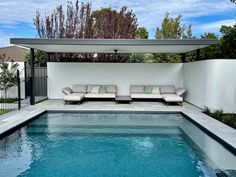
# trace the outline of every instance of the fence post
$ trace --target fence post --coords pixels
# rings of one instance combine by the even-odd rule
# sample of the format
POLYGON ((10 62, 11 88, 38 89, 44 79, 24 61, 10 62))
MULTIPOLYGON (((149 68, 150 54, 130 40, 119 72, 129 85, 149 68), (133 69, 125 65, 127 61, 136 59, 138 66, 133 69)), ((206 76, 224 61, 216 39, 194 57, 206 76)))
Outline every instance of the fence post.
POLYGON ((21 90, 20 79, 19 70, 17 70, 17 83, 18 97, 18 110, 20 110, 21 106, 21 90))

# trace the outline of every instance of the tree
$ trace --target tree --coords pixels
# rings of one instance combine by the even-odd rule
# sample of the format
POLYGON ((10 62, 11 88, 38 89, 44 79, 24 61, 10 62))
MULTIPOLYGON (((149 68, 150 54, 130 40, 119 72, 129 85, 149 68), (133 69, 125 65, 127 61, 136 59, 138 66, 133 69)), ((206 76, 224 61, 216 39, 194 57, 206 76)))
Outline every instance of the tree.
POLYGON ((11 61, 12 62, 10 66, 6 58, 5 54, 0 54, 0 90, 4 90, 5 96, 6 99, 7 97, 7 90, 15 85, 16 83, 17 78, 16 73, 18 65, 18 64, 11 61))
POLYGON ((181 20, 182 16, 180 15, 175 18, 173 18, 169 17, 169 13, 166 13, 166 14, 162 22, 161 27, 158 27, 156 31, 156 39, 177 39, 192 38, 192 31, 191 26, 190 24, 187 28, 185 25, 181 25, 181 20))
MULTIPOLYGON (((94 18, 94 38, 109 39, 133 39, 136 37, 137 27, 137 20, 136 15, 125 6, 118 11, 114 10, 110 8, 103 8, 92 13, 92 17, 94 18)), ((114 54, 98 54, 96 59, 100 62, 127 62, 129 58, 129 54, 116 54, 112 53, 114 54)))
POLYGON ((144 27, 140 27, 137 29, 136 38, 139 39, 148 39, 149 35, 149 34, 146 28, 144 27))
POLYGON ((236 57, 236 23, 232 26, 227 26, 223 25, 220 30, 220 31, 222 34, 222 38, 220 40, 220 45, 222 54, 224 58, 228 58, 235 59, 236 57))
MULTIPOLYGON (((90 3, 83 3, 79 4, 78 0, 76 0, 75 5, 70 1, 68 1, 67 10, 66 16, 62 5, 56 7, 53 12, 49 15, 42 17, 38 10, 34 19, 34 24, 36 28, 39 38, 75 38, 73 39, 82 38, 99 38, 104 39, 108 38, 115 39, 131 39, 135 38, 137 29, 137 19, 135 14, 126 7, 122 7, 119 11, 114 10, 110 8, 103 8, 99 10, 92 12, 92 8, 90 3)), ((67 53, 65 54, 55 54, 51 55, 51 58, 57 61, 79 61, 83 61, 106 62, 119 62, 128 60, 128 55, 123 55, 119 54, 115 56, 112 54, 98 54, 95 59, 94 54, 77 54, 67 53)))
MULTIPOLYGON (((192 35, 192 29, 191 25, 190 25, 186 27, 185 25, 181 25, 181 20, 182 16, 180 15, 175 18, 170 17, 168 12, 166 14, 162 22, 161 27, 158 27, 156 31, 156 36, 155 34, 156 39, 189 39, 194 38, 192 35)), ((178 54, 154 54, 154 61, 157 62, 171 62, 175 63, 177 62, 181 62, 181 56, 178 54)), ((192 54, 189 54, 189 57, 192 57, 192 54)))
MULTIPOLYGON (((40 12, 36 10, 36 15, 34 19, 33 19, 36 30, 39 38, 74 38, 72 39, 81 38, 93 38, 93 19, 91 15, 91 3, 83 3, 79 4, 78 0, 76 0, 75 5, 70 1, 68 1, 66 14, 62 5, 57 6, 50 15, 47 15, 42 17, 40 12)), ((75 54, 67 53, 63 54, 55 54, 51 55, 51 59, 55 61, 73 61, 79 58, 85 58, 91 60, 93 54, 75 54)))
MULTIPOLYGON (((35 67, 46 67, 46 58, 44 52, 37 50, 35 52, 35 67)), ((24 57, 25 61, 28 66, 30 65, 30 52, 26 52, 24 57)))
POLYGON ((236 0, 231 0, 232 3, 236 3, 236 0))
POLYGON ((201 35, 201 39, 214 39, 218 40, 218 43, 215 45, 205 48, 201 49, 200 59, 204 60, 205 59, 210 59, 219 58, 221 55, 220 45, 219 41, 219 37, 214 33, 213 33, 207 32, 209 33, 203 33, 205 34, 201 35))

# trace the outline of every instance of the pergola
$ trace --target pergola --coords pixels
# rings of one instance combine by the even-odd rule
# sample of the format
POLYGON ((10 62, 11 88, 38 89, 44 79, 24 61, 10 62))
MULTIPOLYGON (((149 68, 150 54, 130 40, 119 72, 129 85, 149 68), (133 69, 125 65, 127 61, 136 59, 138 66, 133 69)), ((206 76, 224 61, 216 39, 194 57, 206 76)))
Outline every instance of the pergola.
MULTIPOLYGON (((218 40, 208 39, 177 39, 155 40, 151 40, 143 39, 145 40, 137 39, 47 39, 25 38, 11 38, 9 43, 25 47, 30 48, 30 52, 31 60, 30 64, 31 72, 31 92, 30 101, 31 105, 35 105, 35 93, 34 70, 34 62, 35 58, 34 53, 34 49, 38 50, 43 51, 49 54, 52 53, 177 53, 181 54, 182 58, 182 62, 185 62, 186 54, 191 51, 196 51, 197 55, 197 60, 199 60, 200 53, 200 49, 216 44, 218 40)), ((48 55, 49 59, 50 61, 50 55, 48 55)))

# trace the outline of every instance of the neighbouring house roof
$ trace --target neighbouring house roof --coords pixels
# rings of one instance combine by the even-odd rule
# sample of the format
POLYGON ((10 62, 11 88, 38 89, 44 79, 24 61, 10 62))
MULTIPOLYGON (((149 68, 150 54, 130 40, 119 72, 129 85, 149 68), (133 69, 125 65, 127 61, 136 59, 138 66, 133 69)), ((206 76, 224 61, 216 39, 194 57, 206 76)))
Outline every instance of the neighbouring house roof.
POLYGON ((185 53, 206 47, 213 45, 217 43, 217 41, 212 39, 178 39, 156 40, 153 39, 151 40, 143 39, 145 40, 137 39, 47 39, 25 38, 13 38, 9 41, 13 44, 35 49, 50 53, 58 52, 77 53, 114 53, 115 49, 119 53, 185 53))
POLYGON ((14 45, 12 46, 4 47, 0 48, 0 54, 4 54, 6 55, 6 59, 9 59, 7 60, 11 61, 13 60, 15 62, 24 62, 24 59, 25 53, 29 51, 29 49, 22 47, 14 45))

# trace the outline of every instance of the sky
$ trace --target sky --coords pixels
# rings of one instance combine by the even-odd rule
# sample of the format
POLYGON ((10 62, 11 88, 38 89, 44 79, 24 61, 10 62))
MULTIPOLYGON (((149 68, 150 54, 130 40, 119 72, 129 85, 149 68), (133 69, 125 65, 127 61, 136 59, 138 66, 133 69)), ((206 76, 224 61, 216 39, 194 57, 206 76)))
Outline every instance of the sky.
MULTIPOLYGON (((221 25, 232 25, 235 23, 236 11, 236 5, 230 2, 230 0, 154 0, 91 0, 86 1, 82 0, 82 2, 91 2, 93 11, 105 7, 111 7, 114 9, 119 9, 123 6, 127 6, 129 10, 133 10, 137 17, 139 26, 143 26, 147 28, 149 32, 149 38, 154 38, 156 29, 161 23, 166 13, 169 12, 171 17, 175 17, 182 14, 182 24, 187 25, 192 24, 193 35, 199 36, 205 32, 214 32, 218 35, 220 35, 219 29, 221 25)), ((66 6, 67 0, 0 0, 0 47, 7 46, 9 45, 9 39, 15 37, 33 38, 38 37, 33 24, 33 20, 36 10, 38 10, 44 14, 49 14, 56 6, 62 4, 66 6)))

